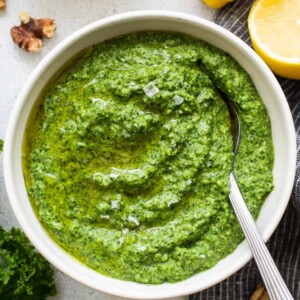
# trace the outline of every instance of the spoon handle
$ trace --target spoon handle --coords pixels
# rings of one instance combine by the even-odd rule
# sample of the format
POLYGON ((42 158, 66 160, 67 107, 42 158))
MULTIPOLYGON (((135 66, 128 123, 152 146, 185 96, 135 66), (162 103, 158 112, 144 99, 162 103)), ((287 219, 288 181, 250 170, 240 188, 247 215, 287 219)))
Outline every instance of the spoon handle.
POLYGON ((234 176, 233 171, 230 174, 230 192, 229 197, 237 217, 239 221, 254 258, 259 269, 269 295, 272 300, 278 300, 293 299, 293 298, 277 268, 261 236, 257 228, 254 220, 248 209, 242 196, 234 176))

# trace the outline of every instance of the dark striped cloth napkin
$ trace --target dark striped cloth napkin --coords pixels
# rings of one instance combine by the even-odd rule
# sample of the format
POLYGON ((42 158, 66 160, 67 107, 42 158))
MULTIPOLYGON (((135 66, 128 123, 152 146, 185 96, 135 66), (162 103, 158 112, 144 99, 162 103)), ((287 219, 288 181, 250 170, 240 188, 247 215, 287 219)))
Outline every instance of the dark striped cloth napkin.
MULTIPOLYGON (((295 299, 300 299, 300 80, 290 80, 278 77, 277 78, 286 96, 292 113, 297 134, 297 169, 293 193, 286 211, 277 229, 267 244, 270 251, 283 277, 295 299)), ((217 300, 245 300, 250 299, 257 286, 262 280, 253 259, 247 265, 238 272, 219 284, 199 293, 190 296, 190 300, 210 299, 217 300)), ((247 19, 253 0, 237 0, 223 9, 217 14, 216 23, 232 32, 251 46, 250 38, 248 33, 247 24, 247 19)))

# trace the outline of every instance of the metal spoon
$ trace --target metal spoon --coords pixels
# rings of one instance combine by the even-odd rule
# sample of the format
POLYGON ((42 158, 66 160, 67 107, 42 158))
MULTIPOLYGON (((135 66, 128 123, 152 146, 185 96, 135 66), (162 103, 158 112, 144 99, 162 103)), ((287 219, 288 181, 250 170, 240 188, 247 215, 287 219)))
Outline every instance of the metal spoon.
POLYGON ((237 155, 241 138, 242 126, 238 111, 234 103, 232 102, 221 92, 220 94, 226 103, 230 112, 232 121, 232 130, 234 138, 234 157, 232 165, 232 170, 229 176, 230 178, 230 192, 229 197, 232 205, 253 255, 262 277, 269 295, 272 300, 274 299, 278 300, 293 299, 293 298, 278 270, 258 230, 255 222, 247 207, 239 188, 235 177, 234 168, 236 155, 237 155))

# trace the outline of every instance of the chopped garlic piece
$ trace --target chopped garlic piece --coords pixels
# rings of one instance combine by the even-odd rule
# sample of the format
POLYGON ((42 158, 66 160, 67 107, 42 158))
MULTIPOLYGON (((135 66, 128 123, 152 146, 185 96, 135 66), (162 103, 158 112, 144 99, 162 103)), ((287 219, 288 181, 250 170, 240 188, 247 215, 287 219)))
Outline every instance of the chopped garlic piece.
POLYGON ((143 89, 143 90, 147 96, 151 98, 152 97, 159 92, 159 90, 157 86, 156 86, 154 82, 151 82, 147 84, 143 89))
POLYGON ((138 227, 139 225, 140 224, 136 218, 130 215, 129 217, 128 215, 128 221, 135 223, 138 227))
POLYGON ((177 106, 183 103, 184 102, 184 98, 180 96, 176 95, 173 97, 173 99, 176 106, 177 104, 177 106))

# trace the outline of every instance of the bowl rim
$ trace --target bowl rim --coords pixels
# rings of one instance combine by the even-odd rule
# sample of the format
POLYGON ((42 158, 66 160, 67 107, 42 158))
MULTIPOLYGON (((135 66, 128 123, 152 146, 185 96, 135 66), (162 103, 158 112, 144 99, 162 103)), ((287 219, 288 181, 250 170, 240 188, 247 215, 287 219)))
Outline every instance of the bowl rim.
MULTIPOLYGON (((189 14, 163 10, 143 10, 141 11, 128 12, 108 17, 94 22, 76 31, 62 41, 43 58, 28 78, 26 83, 20 93, 14 106, 9 122, 5 139, 3 159, 4 177, 6 189, 12 209, 18 221, 25 233, 33 244, 42 254, 47 260, 64 273, 81 283, 96 290, 116 296, 127 297, 137 299, 159 299, 186 295, 194 293, 214 285, 220 282, 236 272, 241 268, 250 260, 252 256, 249 248, 242 259, 232 268, 228 271, 218 275, 215 279, 205 286, 197 285, 192 286, 188 285, 184 287, 180 286, 180 290, 175 288, 176 283, 173 284, 174 289, 166 291, 162 288, 159 292, 151 293, 149 288, 147 293, 123 291, 117 290, 108 286, 98 286, 89 282, 88 278, 83 278, 79 274, 75 274, 70 270, 64 267, 63 263, 57 261, 56 259, 40 241, 28 225, 24 213, 20 210, 18 196, 15 190, 13 180, 14 175, 12 162, 13 160, 13 138, 17 129, 17 123, 23 107, 31 90, 35 83, 52 62, 59 58, 63 51, 87 35, 94 31, 100 30, 103 26, 117 22, 135 19, 137 20, 147 18, 158 19, 163 18, 175 20, 184 20, 199 26, 203 26, 229 40, 245 53, 259 66, 261 70, 269 80, 281 99, 282 116, 290 132, 289 137, 290 146, 288 150, 290 161, 288 175, 286 179, 285 194, 284 201, 280 201, 280 207, 277 212, 269 226, 262 233, 263 239, 267 241, 278 225, 284 213, 292 191, 296 166, 296 138, 294 126, 290 110, 283 92, 274 75, 258 55, 244 42, 232 33, 212 22, 189 14)), ((56 242, 52 240, 56 247, 60 247, 56 242)), ((126 281, 114 279, 114 280, 127 283, 126 281)), ((99 273, 99 277, 106 276, 99 273)), ((165 284, 155 286, 164 286, 165 284)))

